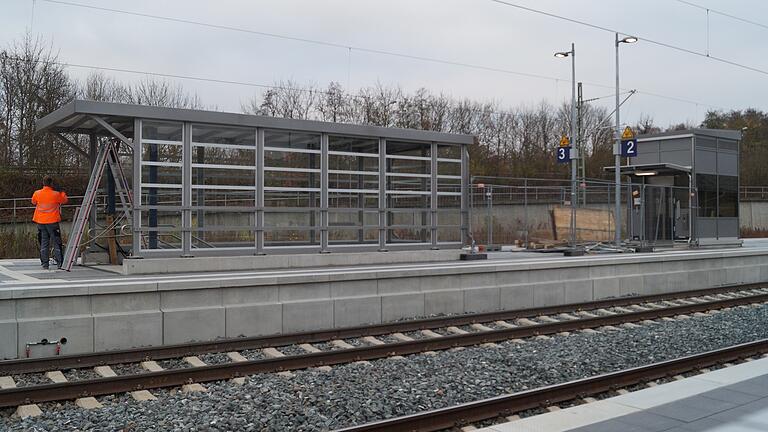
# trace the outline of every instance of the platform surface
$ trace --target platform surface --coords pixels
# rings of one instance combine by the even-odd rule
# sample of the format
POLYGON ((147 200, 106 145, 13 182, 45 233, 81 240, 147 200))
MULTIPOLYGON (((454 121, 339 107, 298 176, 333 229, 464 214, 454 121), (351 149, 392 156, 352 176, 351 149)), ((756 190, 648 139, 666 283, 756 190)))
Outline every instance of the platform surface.
POLYGON ((683 432, 749 432, 768 431, 768 357, 623 395, 520 420, 480 429, 481 432, 683 432))
POLYGON ((111 282, 133 282, 165 280, 170 281, 198 281, 211 278, 230 277, 246 277, 295 274, 300 275, 316 274, 321 275, 357 272, 392 272, 400 270, 432 269, 466 267, 486 267, 504 264, 532 264, 566 262, 579 262, 587 264, 592 260, 611 260, 631 262, 634 257, 681 257, 696 254, 711 254, 719 251, 746 252, 762 252, 768 254, 768 239, 745 239, 743 247, 739 248, 691 250, 687 249, 659 251, 647 254, 623 253, 587 255, 580 257, 566 257, 561 253, 550 253, 519 251, 488 252, 488 261, 458 261, 411 264, 388 264, 275 270, 261 270, 171 273, 159 275, 121 275, 119 266, 76 266, 69 272, 54 270, 42 270, 38 259, 0 259, 0 290, 24 287, 29 288, 43 287, 48 288, 72 286, 74 284, 89 284, 111 282))

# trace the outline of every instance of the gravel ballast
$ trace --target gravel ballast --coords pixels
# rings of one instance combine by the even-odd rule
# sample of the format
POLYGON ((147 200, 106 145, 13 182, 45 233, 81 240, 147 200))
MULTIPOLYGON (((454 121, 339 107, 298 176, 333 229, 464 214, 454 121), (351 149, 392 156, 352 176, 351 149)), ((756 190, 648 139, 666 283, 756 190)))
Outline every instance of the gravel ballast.
POLYGON ((229 382, 205 383, 207 393, 183 394, 176 389, 151 391, 159 398, 156 402, 135 403, 129 396, 99 397, 105 408, 88 411, 80 409, 70 402, 59 404, 43 404, 43 416, 22 420, 10 416, 11 410, 3 410, 0 419, 0 430, 23 431, 125 430, 136 431, 164 430, 251 431, 309 431, 330 430, 351 425, 443 407, 660 361, 768 337, 768 306, 731 309, 712 316, 645 325, 635 328, 596 334, 578 333, 546 339, 529 339, 523 344, 504 342, 495 347, 472 347, 461 350, 442 351, 433 356, 413 355, 400 360, 384 359, 362 364, 335 366, 328 372, 313 370, 295 371, 293 378, 269 374, 250 376, 242 387, 229 382))

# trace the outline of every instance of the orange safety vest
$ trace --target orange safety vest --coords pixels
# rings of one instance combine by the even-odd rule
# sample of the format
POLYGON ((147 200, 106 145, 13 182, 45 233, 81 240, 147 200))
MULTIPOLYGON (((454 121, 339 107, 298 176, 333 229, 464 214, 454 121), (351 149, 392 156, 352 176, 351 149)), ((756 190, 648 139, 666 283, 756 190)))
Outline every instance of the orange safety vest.
POLYGON ((60 222, 61 220, 60 205, 68 203, 67 193, 55 191, 51 186, 46 186, 34 192, 31 201, 36 207, 33 217, 33 222, 41 224, 48 224, 60 222))

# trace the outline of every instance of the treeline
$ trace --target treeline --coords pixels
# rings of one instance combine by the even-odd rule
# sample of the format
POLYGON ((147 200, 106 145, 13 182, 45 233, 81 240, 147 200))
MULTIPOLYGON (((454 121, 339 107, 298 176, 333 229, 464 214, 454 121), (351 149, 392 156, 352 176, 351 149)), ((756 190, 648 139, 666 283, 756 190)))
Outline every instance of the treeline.
MULTIPOLYGON (((407 92, 398 87, 379 84, 349 94, 336 82, 324 87, 284 81, 256 95, 241 105, 243 112, 269 116, 342 122, 470 134, 477 136, 477 144, 471 147, 471 171, 473 175, 549 178, 568 178, 568 167, 555 164, 554 151, 560 136, 570 132, 570 106, 565 104, 557 106, 544 102, 504 109, 498 102, 461 99, 420 89, 414 92, 407 92)), ((35 121, 75 98, 171 107, 216 109, 203 103, 197 95, 167 81, 146 78, 134 83, 124 83, 101 73, 93 73, 84 80, 78 81, 69 76, 52 49, 30 35, 0 52, 0 197, 23 196, 37 184, 42 173, 50 173, 64 179, 66 188, 72 193, 81 192, 87 181, 88 161, 54 136, 34 133, 35 121)), ((754 110, 725 112, 709 112, 701 126, 708 127, 739 129, 746 127, 742 149, 742 185, 768 185, 768 173, 761 167, 768 159, 768 114, 754 110)), ((608 110, 600 106, 584 105, 581 120, 582 140, 586 158, 586 176, 593 178, 605 177, 601 167, 612 164, 612 121, 608 110)), ((644 116, 634 127, 642 133, 661 131, 649 116, 644 116)), ((85 137, 69 137, 86 148, 85 137)), ((674 125, 667 129, 685 128, 692 125, 674 125)))

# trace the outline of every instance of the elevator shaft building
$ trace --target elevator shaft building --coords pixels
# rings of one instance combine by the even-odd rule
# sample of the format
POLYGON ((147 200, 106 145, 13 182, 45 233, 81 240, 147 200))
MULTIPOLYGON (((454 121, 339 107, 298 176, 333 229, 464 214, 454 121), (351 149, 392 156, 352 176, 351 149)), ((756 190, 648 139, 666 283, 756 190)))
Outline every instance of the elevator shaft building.
POLYGON ((121 162, 133 195, 130 221, 123 221, 130 239, 126 240, 131 255, 140 257, 227 255, 346 251, 457 248, 466 241, 468 225, 469 146, 475 142, 474 136, 426 131, 289 119, 208 111, 166 108, 76 100, 37 121, 38 132, 53 133, 92 158, 97 147, 110 139, 120 145, 121 162), (85 152, 71 136, 90 135, 91 149, 85 152))

